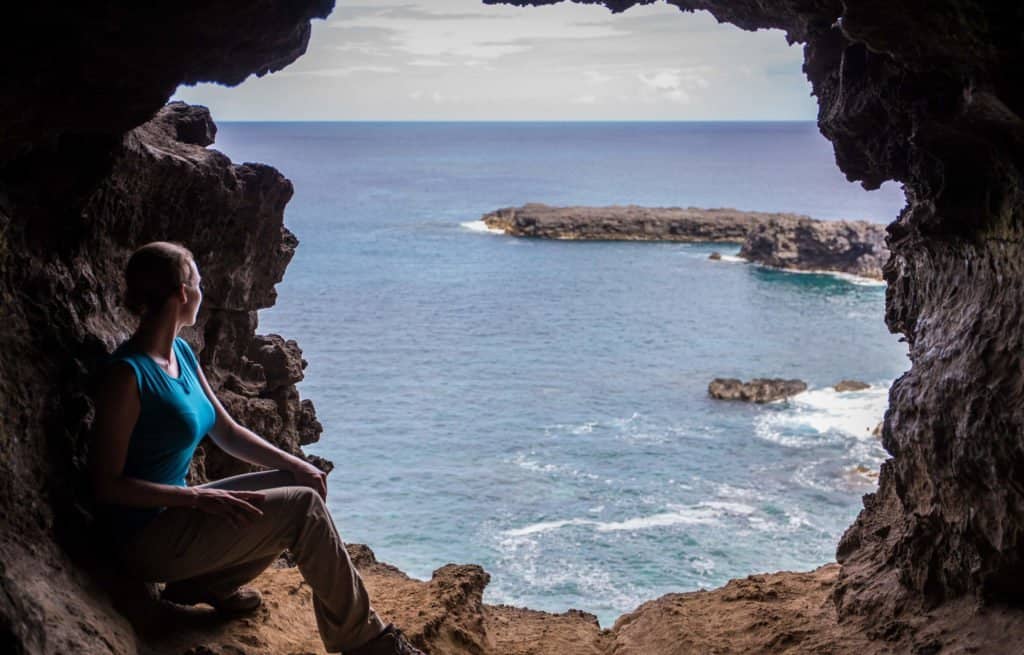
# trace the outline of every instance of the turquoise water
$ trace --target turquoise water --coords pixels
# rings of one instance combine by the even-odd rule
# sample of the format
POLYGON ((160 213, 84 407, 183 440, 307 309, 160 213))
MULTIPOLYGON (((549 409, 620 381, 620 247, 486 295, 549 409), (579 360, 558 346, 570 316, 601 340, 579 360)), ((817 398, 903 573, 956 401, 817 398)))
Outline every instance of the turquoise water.
POLYGON ((531 241, 490 234, 472 222, 494 208, 528 202, 719 207, 800 212, 823 218, 893 219, 904 202, 898 187, 869 193, 844 180, 813 123, 347 124, 222 124, 216 146, 237 161, 270 162, 296 183, 285 221, 301 242, 272 309, 260 312, 261 330, 297 339, 310 363, 301 393, 314 401, 326 432, 312 451, 335 461, 328 502, 345 539, 370 544, 380 558, 421 579, 448 562, 482 564, 493 576, 484 599, 558 612, 573 607, 596 613, 606 627, 620 614, 662 593, 720 586, 731 577, 782 569, 807 569, 833 559, 835 544, 875 482, 854 467, 876 469, 886 454, 868 431, 883 417, 888 384, 908 366, 905 346, 883 326, 884 287, 826 276, 771 271, 736 261, 709 262, 709 252, 736 253, 733 245, 531 241), (788 402, 759 407, 709 400, 706 384, 716 377, 801 377, 812 389, 788 402), (870 382, 870 390, 839 395, 827 388, 844 377, 870 382))

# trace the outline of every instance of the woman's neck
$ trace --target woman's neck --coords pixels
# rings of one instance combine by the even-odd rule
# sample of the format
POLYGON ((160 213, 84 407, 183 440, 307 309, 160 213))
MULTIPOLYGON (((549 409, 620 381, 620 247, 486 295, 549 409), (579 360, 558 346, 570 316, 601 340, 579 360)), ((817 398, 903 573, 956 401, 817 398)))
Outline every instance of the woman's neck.
POLYGON ((131 338, 132 343, 138 348, 148 353, 156 355, 170 361, 172 356, 174 340, 180 328, 176 322, 167 320, 160 317, 144 317, 131 338))

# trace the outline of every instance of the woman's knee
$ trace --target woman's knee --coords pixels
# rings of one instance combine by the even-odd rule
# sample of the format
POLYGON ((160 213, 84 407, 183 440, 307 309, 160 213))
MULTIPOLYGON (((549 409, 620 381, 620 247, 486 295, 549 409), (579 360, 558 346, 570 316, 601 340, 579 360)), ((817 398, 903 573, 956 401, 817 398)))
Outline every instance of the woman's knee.
POLYGON ((289 509, 289 514, 297 518, 301 517, 307 519, 321 519, 327 517, 327 511, 324 501, 318 493, 309 487, 301 486, 286 487, 285 502, 289 509))

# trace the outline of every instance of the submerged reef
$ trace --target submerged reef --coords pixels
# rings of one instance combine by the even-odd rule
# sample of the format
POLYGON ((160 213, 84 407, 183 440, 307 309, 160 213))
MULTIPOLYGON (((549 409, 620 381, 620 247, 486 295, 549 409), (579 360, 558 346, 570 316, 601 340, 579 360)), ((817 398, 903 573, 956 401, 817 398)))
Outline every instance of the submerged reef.
MULTIPOLYGON (((903 183, 908 204, 887 230, 886 323, 908 341, 912 368, 893 384, 881 438, 891 457, 881 466, 879 485, 837 547, 837 564, 812 572, 753 575, 713 591, 665 596, 624 617, 606 634, 583 613, 557 615, 483 605, 477 595, 487 578, 477 567, 453 567, 430 582, 409 581, 388 566, 362 559, 381 610, 436 653, 642 653, 735 652, 936 653, 1005 652, 1024 641, 1021 581, 1024 575, 1024 379, 1021 365, 1024 241, 1024 88, 1017 83, 1024 52, 1019 5, 969 0, 882 3, 876 0, 669 0, 684 11, 702 9, 743 29, 776 28, 804 46, 804 69, 819 105, 818 123, 845 175, 872 189, 891 179, 903 183)), ((293 568, 272 569, 257 583, 273 593, 264 614, 272 639, 245 634, 258 623, 191 620, 171 626, 191 639, 165 651, 118 600, 104 554, 91 537, 91 497, 84 473, 93 408, 87 394, 97 363, 129 329, 117 305, 121 265, 134 246, 155 238, 182 240, 196 252, 209 288, 200 323, 186 337, 195 345, 216 389, 238 418, 295 452, 320 433, 312 406, 294 391, 303 367, 299 347, 283 338, 256 335, 256 310, 269 305, 297 242, 281 223, 292 185, 269 165, 234 163, 208 147, 215 129, 204 109, 164 104, 179 84, 213 81, 231 85, 284 67, 305 52, 312 19, 329 14, 332 1, 228 0, 193 12, 180 3, 15 5, 0 24, 0 364, 0 649, 12 653, 315 653, 311 613, 288 613, 310 599, 293 568), (273 620, 304 615, 308 623, 273 620)), ((205 447, 192 476, 197 480, 237 471, 213 449, 205 447)), ((642 2, 608 0, 605 5, 617 12, 642 2)), ((510 4, 551 4, 554 0, 516 0, 510 4)))

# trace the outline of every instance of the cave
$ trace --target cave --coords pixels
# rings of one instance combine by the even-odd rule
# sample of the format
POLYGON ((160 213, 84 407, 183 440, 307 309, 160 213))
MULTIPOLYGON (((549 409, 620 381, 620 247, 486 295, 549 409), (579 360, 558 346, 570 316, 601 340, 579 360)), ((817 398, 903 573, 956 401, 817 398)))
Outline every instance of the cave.
MULTIPOLYGON (((552 616, 520 609, 483 607, 480 598, 488 577, 478 566, 446 567, 421 586, 423 606, 404 606, 416 640, 436 653, 526 653, 535 639, 553 652, 704 653, 709 643, 725 652, 1002 652, 1024 650, 1024 611, 1020 608, 1024 563, 1024 373, 1014 354, 1021 351, 1023 96, 1016 71, 1024 59, 1020 6, 959 0, 907 3, 824 0, 668 0, 684 11, 704 10, 743 29, 776 28, 804 47, 804 69, 819 105, 818 124, 845 175, 871 190, 892 179, 904 185, 908 203, 888 229, 886 324, 908 342, 912 367, 892 385, 881 438, 890 456, 860 515, 836 547, 837 564, 810 573, 755 574, 712 592, 675 595, 646 604, 603 633, 582 613, 552 616), (549 637, 545 625, 565 636, 561 646, 549 637), (524 626, 499 635, 497 624, 524 626)), ((321 433, 313 405, 295 390, 305 365, 296 342, 256 332, 256 311, 269 306, 298 242, 282 223, 292 184, 269 165, 233 163, 210 146, 217 129, 205 108, 166 103, 178 85, 208 81, 231 85, 281 69, 304 53, 312 20, 328 16, 333 0, 231 2, 200 7, 169 2, 13 8, 1 28, 5 62, 0 113, 0 649, 10 653, 302 652, 300 639, 263 643, 238 641, 231 625, 188 624, 161 642, 124 599, 142 590, 119 588, 92 531, 91 499, 84 471, 93 407, 88 395, 95 363, 128 334, 118 304, 120 268, 135 245, 161 237, 191 244, 208 284, 206 308, 189 337, 222 401, 240 421, 280 437, 280 446, 297 454, 321 433)), ((195 460, 194 481, 238 472, 209 445, 195 460)), ((400 576, 357 547, 353 559, 383 576, 400 576)), ((616 12, 650 1, 591 0, 616 12)), ((294 572, 274 571, 284 588, 294 588, 294 572)), ((265 629, 288 633, 287 624, 273 623, 265 629)))

